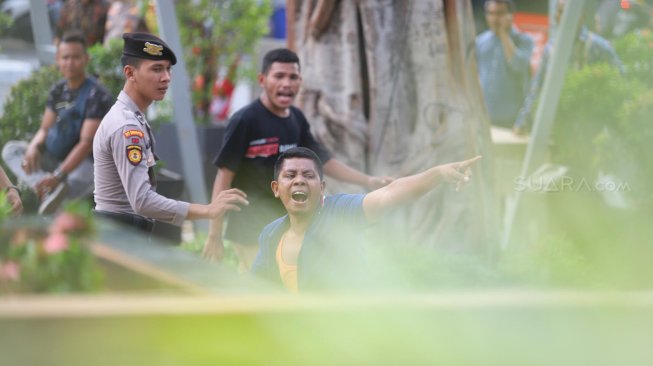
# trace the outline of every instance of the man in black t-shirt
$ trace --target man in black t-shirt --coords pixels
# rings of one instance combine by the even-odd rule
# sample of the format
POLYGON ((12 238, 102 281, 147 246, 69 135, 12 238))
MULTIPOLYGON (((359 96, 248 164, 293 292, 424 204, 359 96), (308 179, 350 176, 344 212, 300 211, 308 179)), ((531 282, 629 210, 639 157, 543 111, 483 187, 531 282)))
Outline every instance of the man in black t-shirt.
POLYGON ((102 118, 112 106, 113 99, 108 90, 95 79, 86 75, 85 69, 89 60, 84 35, 77 33, 70 33, 65 35, 57 46, 56 61, 64 79, 55 84, 50 91, 40 128, 30 142, 20 141, 9 141, 2 150, 2 157, 17 178, 19 183, 32 189, 41 200, 39 214, 46 214, 54 212, 63 199, 90 197, 93 191, 93 163, 91 155, 93 138, 102 118))
MULTIPOLYGON (((313 138, 307 121, 302 112, 292 105, 301 85, 299 57, 289 49, 276 49, 267 53, 263 60, 262 70, 257 79, 264 93, 258 99, 234 114, 230 120, 225 135, 224 144, 215 162, 218 169, 213 189, 213 197, 226 189, 236 187, 244 191, 250 204, 239 212, 231 212, 225 238, 231 242, 240 261, 240 269, 244 271, 250 268, 258 250, 258 236, 265 225, 286 213, 283 207, 270 191, 275 161, 280 153, 297 146, 306 147, 316 152, 324 163, 324 172, 334 178, 359 185, 371 190, 384 186, 390 182, 390 178, 369 176, 351 168, 336 160, 313 138)), ((223 253, 222 228, 223 219, 212 220, 208 237, 204 249, 204 256, 213 260, 221 260, 223 253)))

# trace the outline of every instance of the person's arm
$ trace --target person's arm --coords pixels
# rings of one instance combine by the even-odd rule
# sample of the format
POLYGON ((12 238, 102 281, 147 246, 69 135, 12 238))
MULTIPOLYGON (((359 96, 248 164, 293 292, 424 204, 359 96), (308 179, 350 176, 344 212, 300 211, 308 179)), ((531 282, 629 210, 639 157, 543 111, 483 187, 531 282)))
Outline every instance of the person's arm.
MULTIPOLYGON (((209 260, 218 261, 223 258, 224 250, 222 237, 223 227, 223 216, 210 221, 209 232, 203 250, 203 256, 209 260)), ((219 168, 214 183, 212 197, 216 197, 220 195, 221 192, 230 189, 235 173, 227 168, 219 168)))
POLYGON ((530 61, 533 54, 533 49, 535 45, 532 38, 526 34, 515 31, 515 39, 513 39, 513 32, 512 15, 505 15, 502 21, 502 25, 498 34, 499 39, 503 48, 503 55, 512 71, 519 74, 526 73, 527 76, 530 71, 530 61))
POLYGON ((331 158, 323 166, 325 174, 341 181, 355 184, 366 188, 372 190, 380 188, 388 184, 393 180, 389 177, 383 177, 369 176, 344 164, 333 158, 331 158))
POLYGON ((528 93, 520 110, 514 125, 513 130, 518 135, 524 134, 526 130, 531 124, 531 115, 532 109, 539 95, 540 87, 547 69, 549 55, 551 46, 548 44, 543 53, 540 64, 533 79, 531 81, 528 93))
POLYGON ((7 200, 11 206, 11 211, 14 216, 20 215, 23 211, 23 207, 22 202, 20 197, 20 193, 17 187, 15 187, 9 179, 4 170, 0 166, 0 190, 5 191, 7 200))
MULTIPOLYGON (((498 36, 501 42, 505 60, 510 63, 512 61, 515 51, 516 46, 510 35, 511 27, 506 28, 506 25, 502 24, 498 36)), ((505 17, 501 22, 506 22, 505 17)))
POLYGON ((92 150, 93 139, 101 121, 100 119, 87 119, 83 121, 79 141, 73 148, 61 164, 55 171, 55 173, 46 177, 36 185, 37 190, 43 189, 52 190, 71 172, 78 167, 81 162, 88 157, 92 150))
POLYGON ((384 187, 367 194, 363 200, 363 208, 365 216, 368 222, 372 223, 376 221, 384 214, 400 206, 411 203, 440 184, 444 181, 460 185, 469 181, 471 174, 470 167, 482 157, 480 155, 468 160, 435 166, 423 172, 413 175, 396 179, 391 183, 384 187))
POLYGON ((48 130, 53 127, 56 121, 56 114, 51 108, 46 108, 39 129, 30 142, 26 151, 22 166, 26 173, 29 174, 39 169, 41 154, 40 148, 45 142, 48 130))
POLYGON ((248 205, 249 203, 246 198, 246 194, 242 191, 236 188, 226 190, 222 191, 212 199, 211 203, 207 205, 191 203, 189 209, 186 219, 191 220, 203 219, 222 220, 226 212, 231 210, 240 211, 240 205, 248 205))

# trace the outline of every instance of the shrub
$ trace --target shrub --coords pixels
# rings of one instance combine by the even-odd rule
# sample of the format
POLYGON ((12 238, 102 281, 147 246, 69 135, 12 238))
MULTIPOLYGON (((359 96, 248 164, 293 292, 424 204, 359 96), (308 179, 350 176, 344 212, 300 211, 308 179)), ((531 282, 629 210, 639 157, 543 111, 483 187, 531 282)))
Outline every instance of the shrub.
MULTIPOLYGON (((19 221, 7 221, 0 217, 0 236, 2 245, 0 245, 0 293, 63 292, 85 292, 98 290, 102 283, 102 277, 90 248, 91 241, 95 233, 90 204, 84 201, 70 202, 66 207, 49 225, 44 227, 41 222, 23 220, 19 221)), ((0 199, 0 205, 5 205, 4 199, 0 199)), ((2 213, 6 214, 6 209, 0 209, 2 213)))
POLYGON ((123 39, 112 39, 107 45, 97 44, 89 48, 90 61, 87 67, 88 73, 96 76, 107 89, 116 97, 122 89, 125 81, 120 62, 120 58, 122 54, 123 43, 123 39))
POLYGON ((567 77, 561 95, 559 105, 552 132, 553 143, 552 156, 556 162, 571 166, 590 175, 586 177, 592 179, 597 171, 601 168, 597 155, 597 148, 595 141, 606 129, 611 130, 617 126, 617 112, 623 103, 641 90, 642 86, 622 77, 617 69, 607 64, 593 64, 582 69, 570 71, 567 77))
POLYGON ((643 83, 648 87, 653 87, 653 32, 632 32, 617 40, 614 44, 615 49, 624 64, 627 79, 643 83))
POLYGON ((28 78, 22 80, 12 87, 4 105, 4 112, 0 119, 0 145, 4 146, 7 141, 14 140, 28 140, 38 130, 45 107, 49 90, 61 77, 55 66, 46 66, 38 69, 28 78))

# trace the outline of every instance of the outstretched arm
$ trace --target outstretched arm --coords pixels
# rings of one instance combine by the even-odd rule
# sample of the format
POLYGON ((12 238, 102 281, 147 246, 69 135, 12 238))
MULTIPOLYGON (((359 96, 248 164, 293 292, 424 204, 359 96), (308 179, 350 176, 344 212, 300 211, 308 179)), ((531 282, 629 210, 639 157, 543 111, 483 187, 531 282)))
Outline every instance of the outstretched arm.
POLYGON ((367 188, 369 190, 377 189, 385 186, 393 180, 389 177, 382 177, 370 176, 363 173, 348 166, 333 158, 327 161, 324 165, 324 171, 327 175, 344 182, 351 183, 367 188))
POLYGON ((437 186, 444 181, 452 183, 461 184, 468 182, 471 175, 470 167, 482 157, 480 155, 468 160, 435 166, 423 172, 413 175, 397 179, 386 186, 369 193, 365 197, 363 201, 363 208, 367 221, 371 223, 377 221, 383 214, 403 205, 408 204, 414 201, 437 186))

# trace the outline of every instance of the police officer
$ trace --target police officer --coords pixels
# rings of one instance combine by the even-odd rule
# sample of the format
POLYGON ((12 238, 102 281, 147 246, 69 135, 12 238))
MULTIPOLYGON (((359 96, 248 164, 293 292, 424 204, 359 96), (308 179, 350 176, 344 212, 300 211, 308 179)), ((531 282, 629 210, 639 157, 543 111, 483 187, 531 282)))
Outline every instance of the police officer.
POLYGON ((155 142, 144 113, 151 103, 163 99, 171 81, 171 66, 176 63, 176 55, 159 37, 146 33, 123 33, 124 45, 121 61, 126 82, 114 105, 103 119, 93 141, 95 193, 96 213, 150 232, 156 220, 180 226, 184 220, 221 218, 227 210, 240 210, 239 205, 248 205, 245 193, 237 189, 231 189, 215 197, 209 205, 196 204, 173 200, 162 196, 155 192, 156 183, 153 168, 156 163, 155 142))

